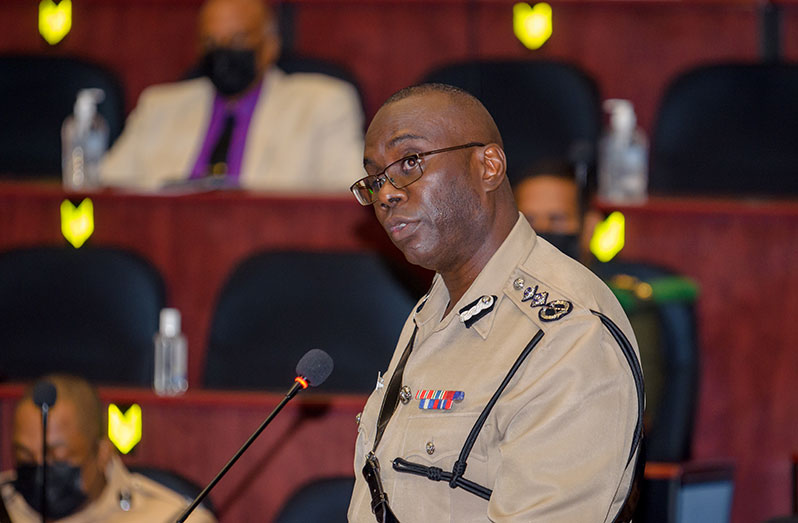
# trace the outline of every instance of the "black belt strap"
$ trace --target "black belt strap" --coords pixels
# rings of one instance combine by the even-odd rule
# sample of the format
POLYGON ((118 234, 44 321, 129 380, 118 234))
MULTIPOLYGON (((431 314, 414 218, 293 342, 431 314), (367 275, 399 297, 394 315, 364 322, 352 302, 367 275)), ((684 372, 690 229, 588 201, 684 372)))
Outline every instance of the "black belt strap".
MULTIPOLYGON (((448 472, 438 468, 410 462, 398 457, 391 463, 395 471, 419 475, 435 481, 447 481, 451 488, 459 487, 486 500, 490 499, 492 490, 462 477, 467 465, 466 460, 490 412, 500 396, 522 363, 543 336, 544 332, 540 329, 522 352, 482 412, 469 434, 452 471, 448 472)), ((632 482, 624 503, 614 518, 612 523, 622 523, 631 521, 639 496, 639 487, 643 477, 644 461, 642 449, 643 439, 644 388, 642 368, 631 344, 621 330, 608 317, 597 311, 592 311, 609 331, 620 347, 629 366, 635 383, 638 405, 638 416, 627 464, 633 459, 637 459, 632 482)))
POLYGON ((446 472, 436 467, 429 467, 425 465, 409 462, 401 458, 396 458, 393 462, 393 469, 399 472, 406 472, 424 476, 436 481, 447 480, 451 489, 459 487, 487 500, 491 497, 492 490, 462 477, 467 467, 467 459, 486 420, 501 395, 524 361, 545 334, 540 329, 521 353, 483 410, 472 428, 456 461, 451 472, 446 472))

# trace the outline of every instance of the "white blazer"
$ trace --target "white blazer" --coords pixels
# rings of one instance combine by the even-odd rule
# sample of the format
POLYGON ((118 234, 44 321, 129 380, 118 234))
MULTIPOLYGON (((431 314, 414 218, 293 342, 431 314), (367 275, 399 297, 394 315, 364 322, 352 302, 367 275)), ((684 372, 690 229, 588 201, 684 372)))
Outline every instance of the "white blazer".
MULTIPOLYGON (((301 73, 288 75, 273 67, 267 74, 248 131, 240 178, 241 187, 249 189, 282 192, 345 192, 355 180, 365 175, 362 167, 363 147, 363 115, 357 92, 351 84, 325 75, 301 73)), ((150 87, 142 92, 137 106, 128 118, 123 133, 103 159, 100 176, 105 185, 152 190, 166 183, 187 179, 198 155, 208 127, 215 90, 207 77, 150 87)))

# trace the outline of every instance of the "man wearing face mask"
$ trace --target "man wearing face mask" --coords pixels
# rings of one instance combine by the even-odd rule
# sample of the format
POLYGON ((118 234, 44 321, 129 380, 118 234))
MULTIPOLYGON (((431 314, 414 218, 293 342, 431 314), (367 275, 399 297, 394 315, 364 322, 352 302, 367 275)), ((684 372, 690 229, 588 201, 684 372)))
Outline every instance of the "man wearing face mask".
POLYGON ((589 208, 585 193, 577 183, 573 167, 568 162, 546 158, 524 171, 521 180, 514 185, 515 198, 520 212, 526 217, 538 235, 543 237, 567 255, 589 266, 596 261, 590 254, 589 243, 595 227, 601 219, 601 215, 597 210, 589 208))
MULTIPOLYGON (((113 450, 111 443, 104 437, 102 407, 95 389, 83 379, 65 375, 52 375, 44 378, 55 386, 57 392, 55 404, 49 411, 47 433, 47 484, 46 503, 48 520, 66 523, 99 522, 109 523, 160 522, 174 521, 187 504, 183 497, 146 477, 128 471, 113 450)), ((37 469, 42 464, 42 411, 34 404, 30 388, 16 406, 12 438, 16 469, 0 474, 0 499, 13 523, 37 523, 41 521, 41 483, 36 481, 37 469)), ((205 508, 199 508, 189 521, 210 523, 216 520, 205 508)), ((4 511, 0 505, 0 520, 4 511)))
POLYGON ((202 53, 200 78, 147 88, 142 94, 137 106, 128 119, 123 133, 103 160, 100 174, 105 185, 155 189, 167 184, 193 180, 200 184, 222 180, 225 184, 254 190, 308 192, 342 192, 348 190, 348 182, 359 173, 362 147, 362 112, 357 92, 350 83, 320 74, 286 74, 274 66, 282 47, 273 11, 262 0, 207 0, 200 9, 198 31, 202 53))

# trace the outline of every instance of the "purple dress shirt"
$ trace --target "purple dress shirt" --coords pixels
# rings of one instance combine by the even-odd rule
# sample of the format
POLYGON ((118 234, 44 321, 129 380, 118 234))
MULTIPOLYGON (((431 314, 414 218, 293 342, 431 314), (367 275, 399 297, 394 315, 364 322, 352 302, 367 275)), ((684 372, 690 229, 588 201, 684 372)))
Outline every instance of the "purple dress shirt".
POLYGON ((262 81, 239 100, 231 102, 227 101, 217 93, 214 98, 211 116, 203 143, 189 178, 194 179, 202 178, 208 173, 210 156, 223 130, 226 114, 233 114, 235 119, 230 144, 227 155, 228 177, 237 180, 240 175, 247 135, 252 116, 261 92, 262 81))

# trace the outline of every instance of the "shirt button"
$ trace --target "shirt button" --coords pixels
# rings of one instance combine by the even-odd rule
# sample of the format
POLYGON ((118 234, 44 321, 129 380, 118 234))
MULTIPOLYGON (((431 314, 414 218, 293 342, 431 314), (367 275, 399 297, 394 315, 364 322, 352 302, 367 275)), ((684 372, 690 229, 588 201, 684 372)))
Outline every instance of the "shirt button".
POLYGON ((525 282, 523 278, 518 278, 514 280, 513 285, 514 289, 517 290, 521 290, 523 287, 525 282))
POLYGON ((428 455, 433 455, 435 451, 435 446, 433 442, 429 441, 426 444, 426 451, 428 455))
POLYGON ((399 394, 400 400, 403 403, 401 404, 405 404, 409 403, 412 398, 412 391, 409 386, 404 385, 401 389, 399 394))

